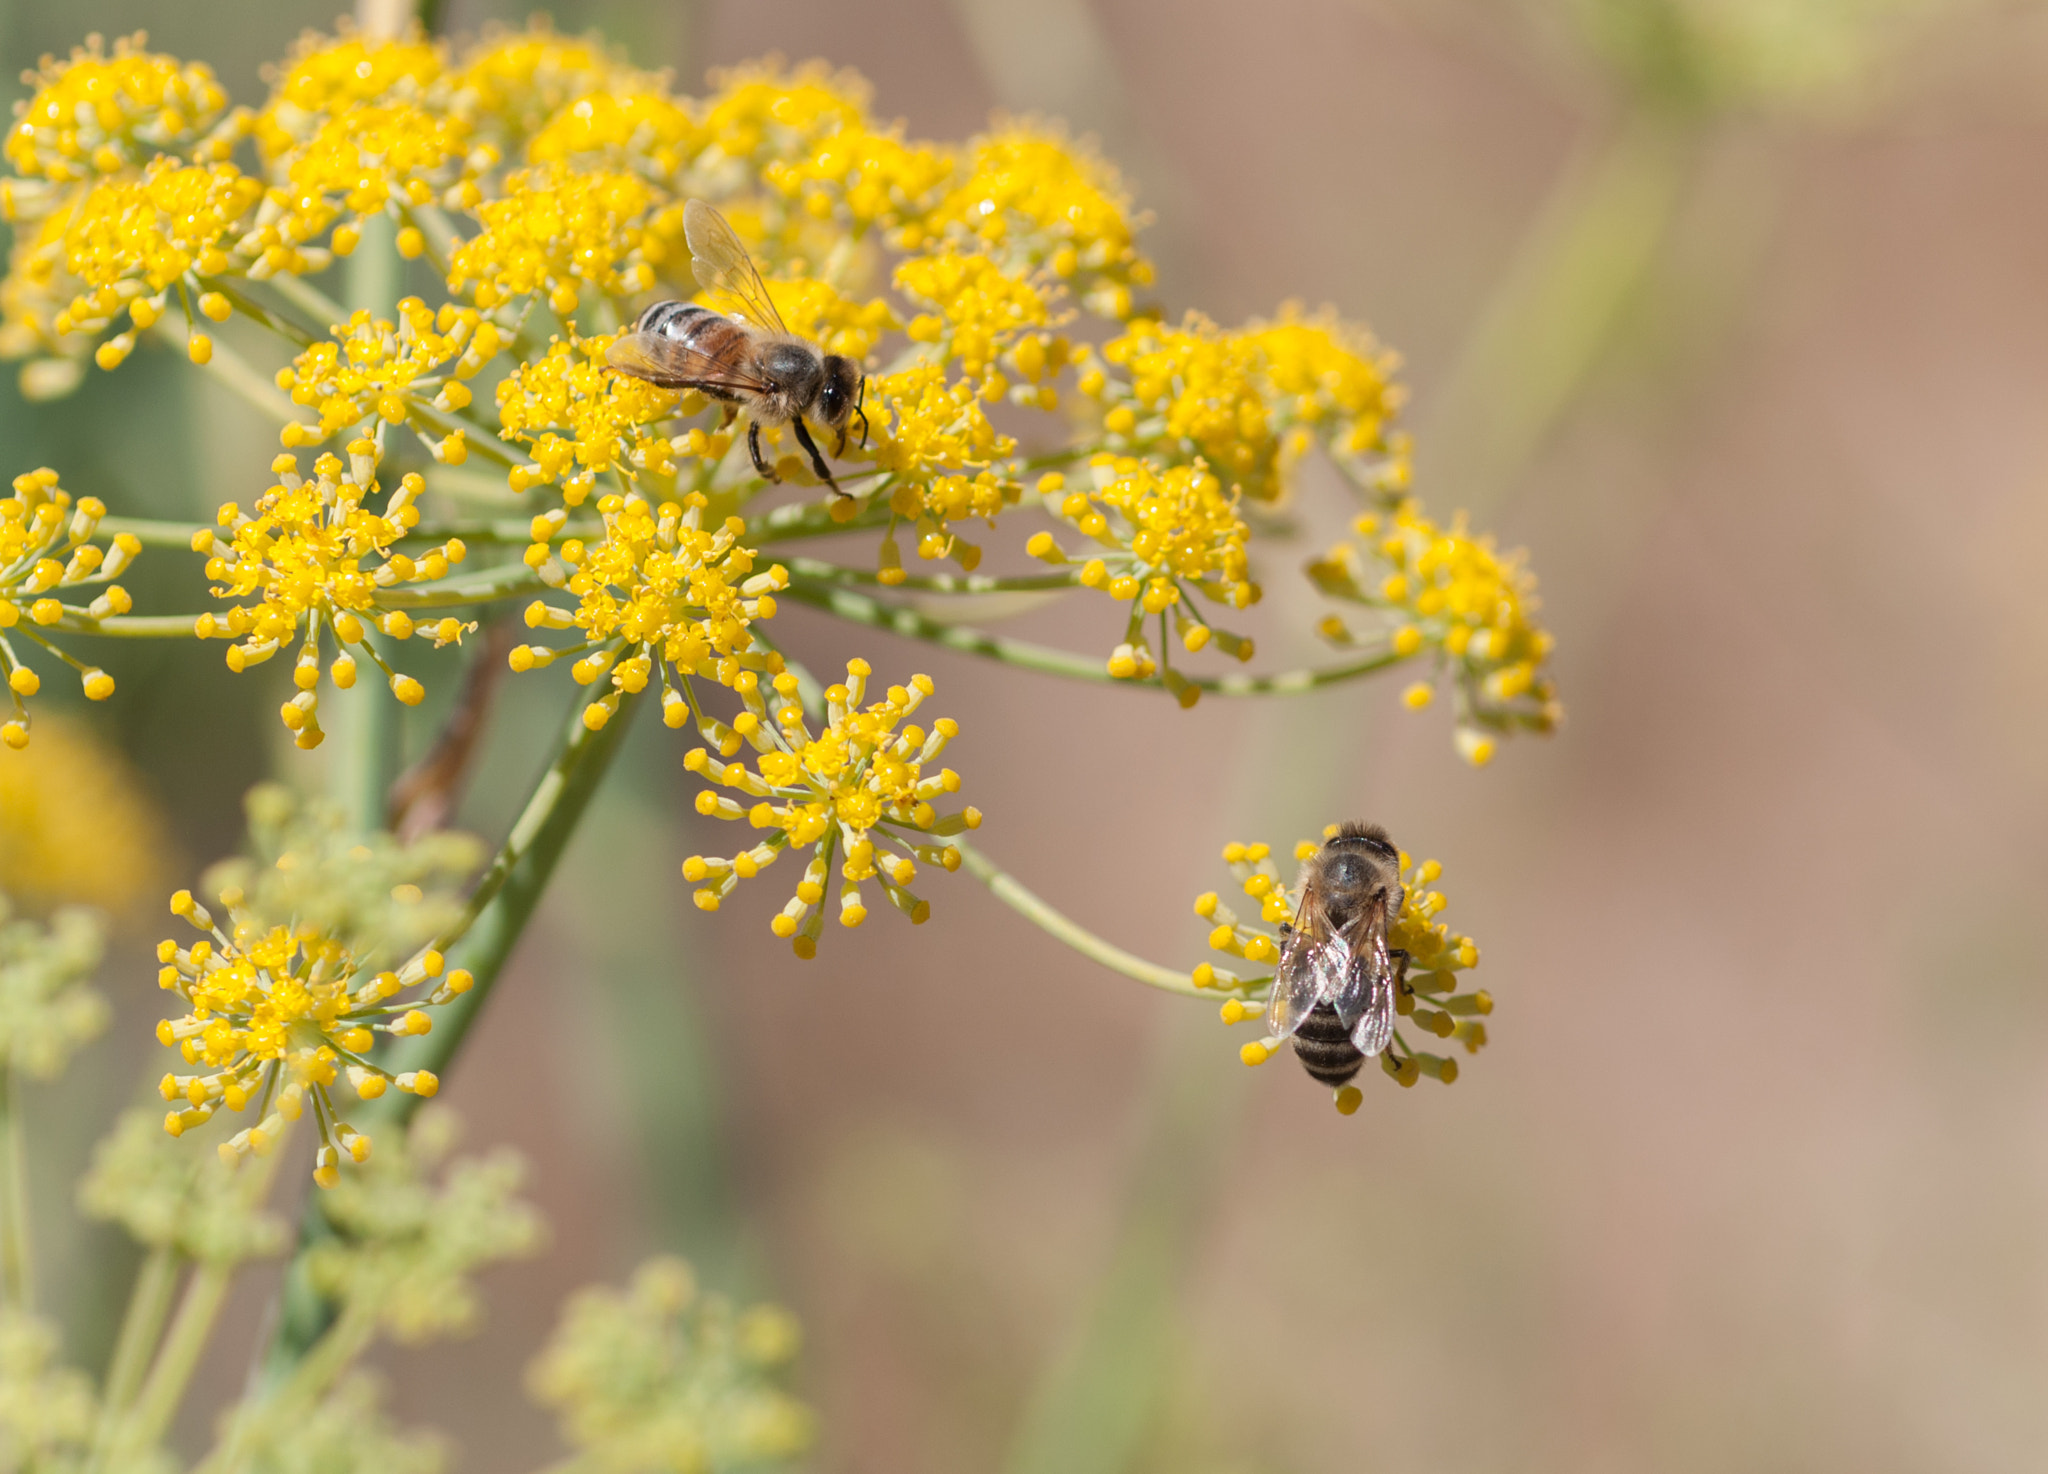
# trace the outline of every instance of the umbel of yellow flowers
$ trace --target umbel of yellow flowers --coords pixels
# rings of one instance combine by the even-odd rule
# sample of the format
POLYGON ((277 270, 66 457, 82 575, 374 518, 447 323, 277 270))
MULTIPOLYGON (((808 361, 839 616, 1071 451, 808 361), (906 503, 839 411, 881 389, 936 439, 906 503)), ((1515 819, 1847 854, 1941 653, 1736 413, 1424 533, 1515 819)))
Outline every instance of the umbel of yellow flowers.
MULTIPOLYGON (((1052 125, 1008 119, 960 143, 921 140, 871 114, 863 82, 820 65, 738 67, 692 98, 594 44, 535 27, 465 41, 339 32, 302 38, 258 107, 234 105, 206 66, 150 52, 141 38, 45 60, 7 138, 0 205, 15 232, 0 290, 0 354, 22 360, 25 390, 49 396, 163 342, 275 418, 280 452, 203 526, 126 523, 35 470, 0 507, 0 664, 16 707, 0 741, 24 746, 41 662, 69 662, 96 699, 113 680, 74 652, 79 641, 144 633, 216 639, 237 676, 289 668, 279 716, 301 749, 322 743, 321 693, 378 673, 353 700, 425 701, 417 641, 452 647, 509 609, 533 632, 508 661, 529 682, 566 664, 579 714, 558 761, 568 763, 643 695, 698 742, 685 751, 701 814, 745 825, 753 841, 683 867, 703 910, 787 856, 793 888, 767 929, 811 958, 828 920, 859 927, 877 898, 921 923, 929 871, 984 870, 965 838, 982 823, 948 757, 966 724, 924 711, 936 688, 922 673, 885 685, 856 653, 833 682, 793 659, 780 633, 790 604, 1041 672, 1159 692, 1189 707, 1207 694, 1270 695, 1401 670, 1411 708, 1448 695, 1457 749, 1481 765, 1512 732, 1553 730, 1560 717, 1530 573, 1461 517, 1433 518, 1412 493, 1396 361, 1360 326, 1290 303, 1238 327, 1160 305, 1128 191, 1111 164, 1052 125), (797 333, 862 366, 865 434, 831 444, 841 496, 825 493, 784 427, 762 426, 764 476, 728 403, 607 371, 607 348, 654 301, 701 296, 683 221, 688 201, 714 204, 759 262, 774 310, 797 333), (1333 664, 1262 672, 1248 623, 1268 581, 1300 557, 1273 553, 1293 502, 1336 494, 1353 534, 1303 566, 1333 664), (212 608, 143 616, 112 581, 149 539, 202 557, 212 608), (1102 610, 1100 642, 1075 654, 991 634, 970 621, 1051 595, 1102 610), (381 258, 352 282, 404 280, 416 293, 341 309, 332 273, 381 258)), ((259 1152, 291 1117, 311 1110, 322 1130, 321 1181, 367 1149, 338 1092, 433 1091, 434 1072, 385 1069, 382 1038, 423 1034, 470 977, 431 946, 380 965, 344 936, 248 911, 231 887, 218 914, 182 891, 176 908, 202 935, 163 946, 163 983, 186 1008, 162 1033, 189 1068, 164 1080, 175 1131, 226 1107, 255 1113, 228 1150, 259 1152)), ((1483 1040, 1466 995, 1446 992, 1464 943, 1432 948, 1428 865, 1411 873, 1410 948, 1426 953, 1412 1015, 1439 1036, 1483 1040)), ((1212 944, 1254 962, 1271 938, 1213 912, 1212 944)), ((1214 968, 1194 980, 1249 1010, 1267 981, 1214 968)), ((1398 1080, 1456 1068, 1404 1045, 1388 1060, 1398 1080)), ((1246 878, 1279 893, 1259 854, 1246 878)))

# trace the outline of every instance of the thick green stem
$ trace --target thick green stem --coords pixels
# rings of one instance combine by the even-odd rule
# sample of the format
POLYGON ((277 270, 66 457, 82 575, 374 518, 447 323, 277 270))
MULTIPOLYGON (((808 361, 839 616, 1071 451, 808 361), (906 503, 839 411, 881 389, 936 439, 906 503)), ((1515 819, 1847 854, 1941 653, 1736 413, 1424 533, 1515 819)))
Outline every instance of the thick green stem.
POLYGON ((6 1156, 4 1184, 6 1199, 4 1219, 0 1226, 0 1290, 8 1305, 22 1309, 33 1309, 32 1257, 30 1243, 26 1134, 22 1118, 18 1072, 10 1067, 0 1067, 0 1145, 6 1156))
MULTIPOLYGON (((266 377, 227 345, 215 339, 206 368, 210 375, 265 416, 281 423, 296 418, 296 411, 290 400, 278 391, 273 380, 266 377)), ((159 321, 152 330, 159 338, 183 353, 189 340, 167 316, 159 321)))
POLYGON ((1189 996, 1210 997, 1210 992, 1196 987, 1189 974, 1146 961, 1093 934, 1046 903, 964 841, 954 841, 967 871, 983 882, 997 898, 1066 945, 1109 969, 1152 987, 1189 996))
POLYGON ((908 576, 885 586, 877 572, 801 557, 779 558, 793 576, 815 584, 862 587, 883 586, 907 591, 965 595, 1017 592, 1055 592, 1078 586, 1078 566, 1055 573, 1003 577, 975 574, 923 576, 908 576))
MULTIPOLYGON (((932 619, 907 608, 891 605, 847 589, 828 587, 797 581, 786 592, 786 597, 854 622, 1018 667, 1071 678, 1138 688, 1168 689, 1163 677, 1141 679, 1113 677, 1101 661, 932 619)), ((1185 685, 1225 696, 1298 694, 1386 669, 1408 658, 1382 648, 1355 660, 1327 667, 1309 668, 1260 676, 1185 677, 1185 685)))
POLYGON ((281 273, 268 280, 267 285, 280 296, 321 325, 331 330, 345 327, 350 315, 348 310, 303 279, 287 273, 281 273))
MULTIPOLYGON (((583 703, 578 703, 562 747, 478 883, 461 918, 434 943, 452 965, 468 969, 475 979, 471 990, 438 1010, 432 1033, 398 1042, 385 1064, 394 1073, 417 1070, 445 1071, 473 1025, 538 904, 575 829, 617 751, 641 700, 628 694, 605 727, 593 731, 582 721, 583 703)), ((335 1323, 335 1307, 312 1285, 307 1273, 308 1250, 337 1234, 315 1196, 301 1220, 298 1250, 286 1273, 277 1331, 266 1360, 264 1384, 273 1390, 287 1386, 299 1364, 335 1323)), ((421 1102, 418 1096, 394 1091, 357 1113, 358 1122, 368 1130, 403 1131, 421 1102)))
POLYGON ((196 638, 196 615, 126 616, 113 616, 101 621, 67 616, 58 621, 54 627, 62 631, 116 638, 143 639, 196 638))
POLYGON ((189 551, 194 536, 203 531, 210 532, 215 530, 212 523, 184 522, 108 516, 99 522, 96 529, 103 535, 112 535, 127 531, 145 546, 175 547, 189 551))
POLYGON ((178 1284, 179 1257, 168 1247, 158 1246, 145 1258, 135 1279, 103 1385, 100 1410, 88 1469, 103 1469, 122 1420, 136 1397, 167 1319, 178 1284))
POLYGON ((387 608, 428 609, 482 603, 541 592, 546 586, 533 571, 520 562, 500 566, 462 577, 409 587, 401 586, 380 592, 379 604, 387 608))
POLYGON ((193 1474, 230 1474, 241 1465, 250 1435, 267 1424, 289 1426, 293 1420, 306 1416, 351 1364, 369 1348, 375 1334, 375 1318, 352 1307, 338 1317, 293 1369, 290 1376, 267 1400, 246 1402, 236 1408, 216 1448, 194 1468, 193 1474))
POLYGON ((401 741, 399 702, 384 684, 374 679, 361 682, 332 705, 338 714, 333 781, 335 799, 343 805, 354 828, 366 832, 383 829, 386 795, 399 769, 401 741))
POLYGON ((748 520, 743 542, 758 547, 779 541, 884 527, 893 515, 884 501, 878 500, 842 520, 833 515, 835 506, 849 505, 834 496, 815 502, 785 504, 748 520))
POLYGON ((201 1264, 193 1270, 167 1335, 132 1408, 115 1438, 109 1462, 122 1463, 130 1456, 147 1452, 161 1441, 174 1418, 220 1314, 232 1282, 233 1268, 227 1265, 201 1264))
POLYGON ((178 1278, 178 1258, 172 1249, 158 1245, 145 1257, 135 1278, 103 1386, 101 1426, 104 1434, 135 1397, 172 1305, 178 1278))
POLYGON ((236 312, 280 335, 301 348, 308 346, 322 336, 320 332, 288 319, 266 308, 228 281, 220 279, 207 279, 203 284, 227 299, 236 312))

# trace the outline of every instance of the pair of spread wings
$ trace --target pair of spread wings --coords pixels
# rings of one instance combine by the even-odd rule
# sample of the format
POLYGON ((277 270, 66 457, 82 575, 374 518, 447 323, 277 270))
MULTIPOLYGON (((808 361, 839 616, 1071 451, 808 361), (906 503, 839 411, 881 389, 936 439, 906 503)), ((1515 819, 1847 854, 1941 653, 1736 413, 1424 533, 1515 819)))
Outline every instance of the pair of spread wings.
MULTIPOLYGON (((790 335, 750 255, 720 212, 700 199, 689 199, 684 208, 684 231, 692 256, 693 275, 705 293, 728 299, 740 309, 734 315, 756 330, 783 336, 790 335)), ((695 388, 743 395, 764 394, 776 387, 751 372, 749 365, 721 360, 661 334, 633 330, 618 337, 606 352, 608 366, 667 388, 695 388)))
POLYGON ((1267 1016, 1270 1034, 1283 1038, 1292 1036, 1318 1004, 1329 1004, 1347 1031, 1354 1047, 1368 1057, 1380 1054, 1391 1041, 1395 1015, 1396 971, 1387 943, 1387 920, 1384 902, 1366 908, 1346 929, 1334 930, 1324 924, 1313 896, 1305 898, 1295 926, 1283 940, 1267 1016))

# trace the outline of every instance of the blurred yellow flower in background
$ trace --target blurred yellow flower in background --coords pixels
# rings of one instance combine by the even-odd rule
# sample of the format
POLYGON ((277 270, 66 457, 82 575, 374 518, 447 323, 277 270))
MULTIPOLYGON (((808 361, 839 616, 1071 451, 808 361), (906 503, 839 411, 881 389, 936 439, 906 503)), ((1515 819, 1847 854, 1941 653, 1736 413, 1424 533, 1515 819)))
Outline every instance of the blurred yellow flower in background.
POLYGON ((159 808, 125 760, 83 726, 61 717, 45 717, 38 724, 36 741, 20 752, 0 752, 0 891, 22 905, 39 911, 65 904, 90 904, 119 918, 136 916, 138 907, 158 894, 170 864, 166 831, 159 808))

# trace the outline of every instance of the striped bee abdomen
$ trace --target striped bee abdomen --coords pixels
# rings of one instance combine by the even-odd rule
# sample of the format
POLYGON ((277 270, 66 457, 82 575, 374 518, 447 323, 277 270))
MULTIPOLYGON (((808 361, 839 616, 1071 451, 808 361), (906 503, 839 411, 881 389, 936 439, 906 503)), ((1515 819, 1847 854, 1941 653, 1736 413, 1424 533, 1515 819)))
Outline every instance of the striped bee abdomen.
POLYGON ((1329 1002, 1319 1002, 1302 1021, 1292 1040, 1294 1051, 1312 1078, 1333 1088, 1345 1085, 1360 1069, 1366 1057, 1351 1041, 1349 1032, 1329 1002))

